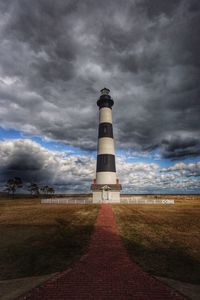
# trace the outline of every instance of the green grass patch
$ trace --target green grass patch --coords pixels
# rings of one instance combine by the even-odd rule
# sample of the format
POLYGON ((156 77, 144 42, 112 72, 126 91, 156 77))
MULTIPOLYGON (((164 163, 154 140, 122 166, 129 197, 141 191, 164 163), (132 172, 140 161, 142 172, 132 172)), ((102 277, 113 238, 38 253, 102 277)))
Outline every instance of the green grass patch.
POLYGON ((0 201, 0 234, 1 238, 0 249, 0 280, 47 274, 63 270, 70 264, 81 256, 86 251, 99 209, 99 205, 47 205, 42 204, 37 200, 16 200, 0 201))
POLYGON ((156 276, 161 276, 192 283, 200 283, 200 242, 199 238, 200 228, 200 203, 198 202, 185 205, 180 203, 173 205, 113 205, 113 209, 118 223, 123 240, 131 258, 136 262, 146 271, 156 276))

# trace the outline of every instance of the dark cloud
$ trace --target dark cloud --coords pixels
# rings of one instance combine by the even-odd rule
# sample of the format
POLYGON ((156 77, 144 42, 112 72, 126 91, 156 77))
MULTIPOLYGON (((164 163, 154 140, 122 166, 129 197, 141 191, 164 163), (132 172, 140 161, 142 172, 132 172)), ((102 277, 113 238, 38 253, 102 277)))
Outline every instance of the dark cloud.
POLYGON ((8 179, 15 177, 20 177, 23 181, 25 185, 29 182, 35 182, 41 185, 49 184, 57 187, 57 191, 71 191, 75 190, 84 191, 89 190, 95 166, 94 159, 89 157, 72 154, 68 156, 64 153, 59 153, 47 150, 35 142, 28 139, 19 139, 11 141, 0 141, 0 182, 2 186, 8 179))
POLYGON ((200 41, 200 28, 199 24, 200 10, 199 1, 195 0, 158 1, 142 0, 121 2, 121 1, 54 1, 45 0, 27 1, 2 1, 0 3, 1 16, 0 49, 1 62, 0 69, 0 98, 3 109, 0 114, 0 121, 3 126, 24 130, 29 134, 39 134, 84 149, 95 149, 97 136, 98 114, 96 103, 99 91, 104 86, 108 86, 111 90, 115 103, 113 111, 117 147, 135 150, 148 150, 159 148, 163 156, 169 158, 185 157, 200 154, 200 149, 197 140, 200 133, 199 116, 200 41))
POLYGON ((200 142, 199 138, 191 137, 186 136, 186 137, 177 136, 173 136, 172 138, 167 140, 163 140, 161 153, 165 158, 180 159, 187 157, 198 155, 199 155, 200 151, 200 142))
MULTIPOLYGON (((45 157, 45 151, 39 147, 36 143, 29 141, 20 140, 15 142, 3 142, 1 145, 1 152, 0 158, 2 162, 0 172, 1 170, 1 182, 7 180, 16 176, 22 178, 23 181, 28 182, 33 181, 38 182, 42 182, 51 175, 52 172, 50 172, 49 167, 47 169, 47 162, 48 158, 45 157)), ((47 150, 46 154, 48 154, 47 150)))
MULTIPOLYGON (((57 192, 89 192, 95 169, 95 158, 84 154, 80 155, 73 153, 66 153, 51 151, 44 148, 40 145, 28 139, 18 139, 7 141, 0 141, 0 187, 2 191, 8 178, 19 177, 24 181, 24 190, 28 182, 35 182, 39 185, 53 185, 57 192)), ((182 162, 176 163, 167 168, 161 168, 156 162, 152 163, 137 163, 129 162, 126 157, 122 155, 117 157, 117 168, 119 177, 123 187, 123 192, 147 193, 152 192, 162 193, 163 192, 174 192, 199 193, 200 162, 196 163, 184 163, 182 162)))
POLYGON ((138 7, 139 7, 146 12, 150 19, 156 17, 161 16, 159 15, 164 14, 168 16, 172 15, 175 9, 177 8, 178 4, 180 4, 181 0, 174 0, 162 1, 156 0, 152 2, 151 0, 140 0, 142 1, 138 1, 138 7))

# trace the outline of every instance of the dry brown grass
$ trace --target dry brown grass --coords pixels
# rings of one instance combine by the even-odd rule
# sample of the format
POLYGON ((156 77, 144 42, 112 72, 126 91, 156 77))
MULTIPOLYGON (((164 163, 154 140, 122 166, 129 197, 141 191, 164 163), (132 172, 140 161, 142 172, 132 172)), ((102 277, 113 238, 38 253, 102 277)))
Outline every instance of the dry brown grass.
POLYGON ((199 237, 200 229, 200 197, 195 197, 195 200, 192 196, 185 197, 184 202, 179 195, 175 205, 114 205, 114 210, 123 238, 125 244, 132 259, 139 263, 144 269, 154 275, 167 277, 189 282, 199 283, 200 273, 200 241, 199 237))
POLYGON ((26 199, 22 200, 4 200, 0 199, 0 235, 1 239, 0 248, 0 279, 8 279, 36 275, 46 274, 62 270, 68 265, 83 254, 89 242, 90 238, 97 215, 99 209, 99 205, 56 205, 40 204, 39 200, 26 199))

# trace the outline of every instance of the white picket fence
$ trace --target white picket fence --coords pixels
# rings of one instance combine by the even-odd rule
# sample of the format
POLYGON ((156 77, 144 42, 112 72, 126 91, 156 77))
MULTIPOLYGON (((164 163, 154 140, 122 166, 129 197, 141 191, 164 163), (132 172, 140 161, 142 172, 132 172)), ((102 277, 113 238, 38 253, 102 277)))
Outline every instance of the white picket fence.
POLYGON ((174 199, 153 199, 149 198, 151 199, 140 198, 132 197, 134 198, 129 197, 127 198, 122 198, 120 199, 120 203, 125 204, 173 204, 175 203, 174 199))
MULTIPOLYGON (((139 197, 121 197, 120 202, 122 204, 173 204, 175 203, 174 199, 150 199, 152 198, 147 199, 139 197)), ((89 204, 93 203, 93 199, 91 198, 86 198, 78 199, 70 198, 65 197, 67 198, 53 198, 41 199, 41 203, 44 204, 89 204)))
POLYGON ((92 198, 81 199, 65 198, 49 198, 47 199, 41 199, 41 203, 44 204, 89 204, 93 202, 92 198))

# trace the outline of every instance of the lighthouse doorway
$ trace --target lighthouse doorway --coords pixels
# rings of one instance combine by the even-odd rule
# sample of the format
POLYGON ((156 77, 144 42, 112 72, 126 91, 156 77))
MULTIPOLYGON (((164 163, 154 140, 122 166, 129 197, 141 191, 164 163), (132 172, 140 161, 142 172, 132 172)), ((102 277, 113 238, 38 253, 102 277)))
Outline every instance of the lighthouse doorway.
POLYGON ((105 185, 102 189, 102 202, 105 203, 109 202, 110 198, 110 190, 111 188, 109 186, 105 185))

